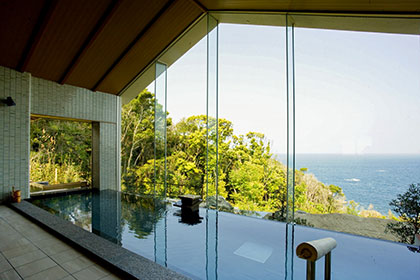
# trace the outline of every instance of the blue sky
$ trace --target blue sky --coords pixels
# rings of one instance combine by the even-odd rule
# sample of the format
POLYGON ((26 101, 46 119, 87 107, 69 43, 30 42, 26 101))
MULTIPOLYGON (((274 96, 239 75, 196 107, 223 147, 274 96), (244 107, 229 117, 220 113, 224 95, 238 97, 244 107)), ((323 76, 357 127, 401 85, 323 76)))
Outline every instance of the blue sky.
MULTIPOLYGON (((353 154, 376 153, 420 153, 420 51, 420 36, 296 28, 295 33, 296 101, 296 152, 301 153, 334 153, 353 154)), ((236 135, 252 131, 262 132, 272 144, 273 152, 284 153, 286 149, 286 104, 284 28, 278 27, 220 24, 219 42, 219 117, 232 121, 236 135)), ((175 121, 195 114, 205 114, 206 90, 206 41, 202 40, 168 69, 168 111, 175 121)))

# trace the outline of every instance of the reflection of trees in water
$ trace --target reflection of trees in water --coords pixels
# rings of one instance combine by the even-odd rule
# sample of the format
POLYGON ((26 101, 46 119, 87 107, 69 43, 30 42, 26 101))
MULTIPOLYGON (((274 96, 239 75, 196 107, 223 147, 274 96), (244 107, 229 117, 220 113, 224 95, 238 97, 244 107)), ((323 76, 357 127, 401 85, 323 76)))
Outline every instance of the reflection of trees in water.
POLYGON ((122 216, 123 220, 127 223, 129 229, 135 233, 136 238, 144 239, 152 233, 155 225, 160 219, 164 217, 166 209, 166 203, 159 198, 155 198, 151 196, 138 196, 126 194, 122 194, 121 198, 122 200, 122 216))
MULTIPOLYGON (((140 196, 121 193, 122 218, 120 228, 127 224, 129 230, 134 232, 136 237, 141 239, 145 239, 154 231, 155 225, 158 221, 164 217, 166 209, 166 202, 161 199, 150 196, 140 196)), ((92 193, 80 193, 76 194, 46 198, 32 201, 33 204, 45 210, 89 231, 92 231, 92 193)))
POLYGON ((39 207, 44 209, 51 213, 71 222, 76 225, 92 232, 91 222, 92 218, 91 212, 92 208, 92 197, 91 193, 84 193, 82 194, 76 194, 63 196, 53 197, 45 199, 35 200, 31 202, 39 207))

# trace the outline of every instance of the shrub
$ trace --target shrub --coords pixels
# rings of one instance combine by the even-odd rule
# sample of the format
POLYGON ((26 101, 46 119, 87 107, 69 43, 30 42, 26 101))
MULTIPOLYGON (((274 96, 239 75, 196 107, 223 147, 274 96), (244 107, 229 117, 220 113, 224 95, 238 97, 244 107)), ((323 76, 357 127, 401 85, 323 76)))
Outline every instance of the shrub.
POLYGON ((394 212, 398 214, 400 218, 400 221, 393 223, 389 223, 387 226, 387 230, 398 236, 399 236, 401 242, 406 243, 413 244, 415 240, 415 234, 420 233, 420 183, 415 184, 411 184, 407 192, 402 194, 398 194, 396 199, 393 199, 389 204, 394 212))

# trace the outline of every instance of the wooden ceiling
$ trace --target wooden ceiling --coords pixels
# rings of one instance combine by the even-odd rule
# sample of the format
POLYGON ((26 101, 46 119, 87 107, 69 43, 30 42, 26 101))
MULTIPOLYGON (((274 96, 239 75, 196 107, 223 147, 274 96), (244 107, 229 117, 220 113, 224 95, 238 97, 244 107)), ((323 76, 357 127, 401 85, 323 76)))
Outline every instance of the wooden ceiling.
POLYGON ((150 63, 193 22, 205 12, 195 2, 186 0, 24 0, 0 1, 0 65, 22 71, 30 72, 34 76, 57 82, 110 93, 117 94, 150 63))
POLYGON ((291 0, 146 0, 0 0, 0 65, 22 71, 30 72, 34 76, 62 83, 114 94, 118 94, 145 69, 178 37, 195 21, 208 11, 230 10, 247 11, 294 11, 317 12, 350 12, 401 13, 416 14, 420 12, 420 0, 291 0))
POLYGON ((198 0, 209 10, 238 10, 261 11, 273 11, 306 12, 337 12, 350 13, 360 12, 364 13, 369 12, 379 13, 382 12, 392 12, 407 13, 420 12, 420 1, 416 0, 198 0))

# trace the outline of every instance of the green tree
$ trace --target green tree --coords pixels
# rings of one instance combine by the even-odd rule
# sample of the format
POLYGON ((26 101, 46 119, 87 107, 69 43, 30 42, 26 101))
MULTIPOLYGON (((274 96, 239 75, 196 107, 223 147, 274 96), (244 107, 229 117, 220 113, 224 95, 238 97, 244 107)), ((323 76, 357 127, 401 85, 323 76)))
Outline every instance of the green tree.
MULTIPOLYGON (((240 209, 254 211, 285 211, 287 194, 286 181, 286 167, 272 156, 270 144, 262 133, 250 132, 244 135, 234 135, 233 124, 225 119, 218 119, 217 127, 215 118, 208 118, 204 115, 191 116, 180 120, 177 124, 173 124, 168 112, 166 127, 167 145, 166 172, 167 196, 172 197, 187 193, 200 195, 205 200, 207 195, 212 196, 216 194, 215 178, 218 178, 218 194, 224 197, 229 202, 240 209), (214 173, 218 164, 218 176, 214 173), (216 140, 218 140, 218 146, 216 151, 216 140)), ((144 90, 138 97, 123 107, 122 142, 123 174, 124 190, 139 193, 154 194, 154 176, 158 182, 163 183, 165 179, 165 157, 160 142, 154 148, 154 94, 144 90), (157 149, 157 157, 154 161, 153 148, 157 149)), ((326 213, 342 211, 338 198, 344 197, 340 188, 336 186, 326 186, 320 182, 311 174, 306 174, 306 168, 300 171, 296 170, 296 205, 298 209, 318 213, 326 213)), ((157 122, 162 127, 162 120, 157 122)), ((162 191, 160 185, 158 193, 162 191)), ((160 112, 157 116, 163 116, 160 112)))
POLYGON ((283 165, 272 158, 270 151, 270 143, 265 140, 265 136, 260 133, 250 132, 245 135, 233 136, 232 148, 232 152, 226 151, 231 159, 234 159, 228 174, 226 184, 229 197, 236 206, 241 209, 255 211, 276 211, 277 209, 285 207, 285 194, 286 190, 285 169, 283 165))
POLYGON ((387 230, 388 230, 399 237, 401 242, 406 243, 413 244, 415 240, 415 234, 420 234, 420 183, 415 184, 410 184, 408 191, 402 194, 398 194, 396 199, 393 199, 389 204, 392 210, 399 215, 400 221, 393 223, 389 223, 387 226, 387 230))
POLYGON ((54 183, 55 170, 58 169, 58 183, 67 183, 73 181, 85 180, 90 181, 91 171, 91 124, 82 122, 56 120, 54 119, 42 119, 36 119, 31 121, 31 135, 30 139, 31 151, 31 180, 35 181, 46 180, 54 183))
POLYGON ((155 100, 153 94, 146 90, 144 90, 135 98, 123 106, 121 118, 121 153, 122 175, 123 180, 126 185, 130 185, 132 183, 132 178, 133 174, 129 174, 131 169, 136 166, 145 164, 149 160, 154 158, 154 104, 155 100))

